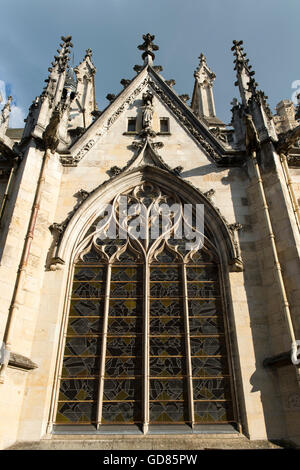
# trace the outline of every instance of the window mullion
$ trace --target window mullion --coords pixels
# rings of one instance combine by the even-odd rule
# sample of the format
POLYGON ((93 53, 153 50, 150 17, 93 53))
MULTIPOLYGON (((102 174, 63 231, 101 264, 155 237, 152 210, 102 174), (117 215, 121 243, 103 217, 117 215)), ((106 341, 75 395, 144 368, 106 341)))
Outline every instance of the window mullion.
POLYGON ((190 339, 189 314, 188 305, 188 296, 187 283, 186 266, 183 262, 182 269, 182 274, 183 290, 184 298, 183 296, 184 312, 184 317, 185 339, 186 365, 187 369, 188 394, 189 419, 192 426, 194 426, 194 410, 193 393, 192 370, 191 354, 190 339))
POLYGON ((97 430, 101 424, 102 420, 102 411, 103 399, 104 385, 105 369, 106 349, 107 341, 108 319, 109 305, 110 295, 111 273, 112 265, 109 263, 107 267, 106 284, 105 292, 104 309, 103 320, 102 335, 101 354, 99 376, 99 389, 98 396, 97 419, 97 430))
POLYGON ((144 318, 143 327, 144 349, 144 355, 143 359, 144 363, 144 388, 143 386, 144 394, 144 408, 143 427, 143 431, 145 435, 148 431, 149 423, 149 313, 150 297, 149 299, 150 291, 150 284, 149 265, 147 259, 144 265, 144 318))

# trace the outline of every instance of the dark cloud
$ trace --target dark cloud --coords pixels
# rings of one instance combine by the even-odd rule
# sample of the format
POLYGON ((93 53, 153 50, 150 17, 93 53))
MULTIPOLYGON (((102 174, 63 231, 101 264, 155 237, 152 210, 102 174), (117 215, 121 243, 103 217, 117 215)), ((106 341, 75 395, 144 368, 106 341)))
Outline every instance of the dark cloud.
POLYGON ((11 84, 19 106, 26 110, 35 96, 41 93, 50 63, 56 51, 61 34, 71 34, 73 38, 75 64, 81 60, 87 47, 93 48, 93 59, 98 71, 96 77, 97 100, 100 108, 106 106, 105 96, 109 93, 117 93, 121 88, 120 79, 134 77, 133 65, 143 63, 137 45, 142 42, 141 35, 148 32, 156 35, 155 42, 160 46, 155 62, 164 67, 163 76, 167 79, 174 78, 176 82, 175 90, 180 94, 187 93, 191 96, 194 82, 193 75, 201 51, 205 54, 209 65, 217 76, 214 89, 217 115, 227 123, 230 119, 230 102, 233 96, 238 96, 238 91, 234 86, 233 58, 230 50, 233 39, 243 39, 248 56, 255 70, 258 83, 268 96, 271 107, 275 106, 280 99, 290 99, 292 94, 291 83, 300 77, 300 67, 298 63, 298 23, 300 4, 293 0, 251 0, 212 0, 208 1, 194 0, 123 0, 69 0, 45 2, 38 0, 11 0, 1 8, 0 51, 0 79, 11 84))

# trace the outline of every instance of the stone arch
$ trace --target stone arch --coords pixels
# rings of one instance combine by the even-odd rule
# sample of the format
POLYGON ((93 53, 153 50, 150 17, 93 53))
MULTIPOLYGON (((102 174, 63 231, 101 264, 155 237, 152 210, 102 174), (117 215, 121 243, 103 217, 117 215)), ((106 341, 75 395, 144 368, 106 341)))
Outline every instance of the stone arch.
POLYGON ((174 191, 178 193, 184 202, 191 204, 204 204, 205 210, 205 223, 214 237, 221 264, 229 267, 229 270, 236 271, 242 271, 242 264, 234 237, 225 220, 221 215, 219 211, 205 195, 191 184, 178 177, 174 174, 164 169, 148 165, 145 165, 120 174, 109 180, 103 183, 92 192, 77 209, 69 221, 58 243, 51 265, 51 269, 55 270, 59 264, 64 264, 74 259, 77 248, 88 229, 96 219, 99 212, 102 209, 113 199, 116 194, 126 190, 144 181, 152 182, 168 190, 174 191))

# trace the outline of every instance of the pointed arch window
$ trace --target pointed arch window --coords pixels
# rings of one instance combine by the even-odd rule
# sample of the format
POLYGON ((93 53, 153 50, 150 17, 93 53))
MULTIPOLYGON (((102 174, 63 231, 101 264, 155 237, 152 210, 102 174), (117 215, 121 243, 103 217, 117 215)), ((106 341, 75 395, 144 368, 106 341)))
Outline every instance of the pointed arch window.
MULTIPOLYGON (((178 238, 176 218, 172 217, 165 223, 161 210, 164 204, 171 206, 176 203, 183 214, 183 203, 179 197, 155 184, 145 182, 115 197, 107 217, 101 216, 90 229, 80 246, 79 254, 75 262, 72 289, 69 301, 69 313, 63 348, 63 362, 59 379, 56 424, 93 424, 99 427, 106 424, 140 424, 146 433, 149 425, 166 424, 214 424, 236 422, 235 417, 229 359, 218 257, 213 238, 208 232, 202 249, 193 248, 185 236, 178 238), (108 234, 111 219, 116 221, 119 238, 111 238, 108 234), (159 236, 153 235, 152 226, 159 226, 159 236), (135 224, 137 212, 130 210, 138 206, 139 224, 135 224), (138 238, 137 233, 143 229, 143 238, 138 238)), ((194 218, 191 226, 196 230, 194 218)))

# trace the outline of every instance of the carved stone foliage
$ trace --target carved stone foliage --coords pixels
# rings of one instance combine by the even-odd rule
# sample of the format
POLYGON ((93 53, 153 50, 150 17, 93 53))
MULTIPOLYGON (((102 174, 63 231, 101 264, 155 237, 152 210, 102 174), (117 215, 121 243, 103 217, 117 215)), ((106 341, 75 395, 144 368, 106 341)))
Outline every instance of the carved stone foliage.
POLYGON ((116 176, 121 173, 122 169, 117 166, 115 166, 111 167, 108 171, 109 175, 112 176, 116 176))
POLYGON ((174 79, 169 79, 171 80, 167 80, 165 81, 166 83, 169 87, 172 87, 176 85, 176 83, 174 79))
POLYGON ((140 73, 143 68, 143 66, 139 65, 136 64, 133 68, 133 69, 137 74, 140 73))
POLYGON ((123 78, 120 82, 121 84, 125 88, 130 84, 132 80, 126 79, 123 78))
POLYGON ((116 96, 115 94, 110 94, 112 93, 106 95, 106 99, 110 101, 111 102, 115 100, 116 96))
MULTIPOLYGON (((49 226, 49 229, 53 235, 56 246, 58 244, 62 236, 69 221, 73 215, 82 203, 86 200, 90 193, 84 189, 80 189, 75 195, 78 199, 78 201, 69 215, 63 222, 59 223, 54 222, 54 223, 49 226)), ((55 262, 52 263, 55 264, 61 264, 59 260, 55 262)))
POLYGON ((212 197, 215 193, 215 190, 213 189, 211 189, 207 191, 204 193, 204 196, 208 198, 210 201, 212 197))
POLYGON ((191 97, 187 94, 181 94, 183 95, 179 95, 179 97, 182 101, 186 103, 190 98, 191 97))
POLYGON ((174 168, 173 171, 176 175, 180 176, 181 172, 182 174, 183 168, 182 166, 178 166, 174 168))

